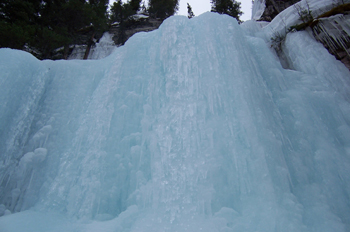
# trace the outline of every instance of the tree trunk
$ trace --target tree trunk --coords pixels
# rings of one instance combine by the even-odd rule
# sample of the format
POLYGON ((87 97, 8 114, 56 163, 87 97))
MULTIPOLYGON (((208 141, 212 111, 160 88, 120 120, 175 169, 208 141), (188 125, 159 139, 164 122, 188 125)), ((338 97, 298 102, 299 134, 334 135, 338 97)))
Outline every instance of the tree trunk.
POLYGON ((87 47, 84 55, 83 60, 86 60, 87 59, 90 52, 91 47, 94 43, 93 39, 95 34, 95 33, 94 31, 87 45, 87 47))
POLYGON ((68 59, 69 47, 69 45, 64 45, 63 59, 64 58, 66 61, 68 59))

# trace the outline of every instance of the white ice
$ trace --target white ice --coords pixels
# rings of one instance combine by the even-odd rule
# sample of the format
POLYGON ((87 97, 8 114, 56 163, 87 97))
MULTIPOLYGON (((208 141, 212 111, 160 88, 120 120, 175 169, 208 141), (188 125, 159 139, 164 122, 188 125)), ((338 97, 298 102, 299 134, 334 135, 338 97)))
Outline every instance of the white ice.
POLYGON ((251 19, 254 20, 259 20, 264 12, 266 7, 265 0, 255 0, 252 7, 252 15, 251 19))
MULTIPOLYGON (((104 58, 108 56, 115 50, 116 46, 113 40, 113 35, 107 32, 105 32, 98 42, 94 45, 92 47, 90 51, 87 59, 91 59, 96 60, 104 58)), ((76 45, 69 57, 68 59, 70 60, 75 59, 83 59, 84 55, 85 55, 86 47, 85 45, 76 45)))
POLYGON ((170 17, 154 32, 136 34, 109 56, 102 60, 39 61, 25 52, 0 48, 0 216, 0 232, 46 231, 85 232, 99 231, 110 232, 168 232, 183 231, 232 232, 236 231, 285 232, 345 232, 350 230, 350 136, 349 71, 306 33, 288 33, 284 49, 293 70, 284 70, 262 38, 266 31, 261 24, 247 23, 241 26, 230 16, 206 13, 192 19, 182 16, 170 17))

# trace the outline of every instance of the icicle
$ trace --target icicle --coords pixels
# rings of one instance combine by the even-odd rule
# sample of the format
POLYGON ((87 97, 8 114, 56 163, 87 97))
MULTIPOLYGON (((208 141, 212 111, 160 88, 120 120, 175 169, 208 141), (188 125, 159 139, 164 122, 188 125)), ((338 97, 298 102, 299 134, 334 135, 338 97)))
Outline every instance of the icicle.
POLYGON ((341 48, 343 50, 350 56, 349 52, 346 50, 350 47, 346 44, 350 42, 350 18, 345 18, 347 17, 343 15, 339 14, 328 18, 321 18, 316 26, 313 27, 313 32, 316 38, 330 48, 334 52, 341 48))
POLYGON ((255 0, 253 4, 252 11, 252 19, 255 20, 259 20, 263 14, 265 10, 266 7, 265 0, 255 0))

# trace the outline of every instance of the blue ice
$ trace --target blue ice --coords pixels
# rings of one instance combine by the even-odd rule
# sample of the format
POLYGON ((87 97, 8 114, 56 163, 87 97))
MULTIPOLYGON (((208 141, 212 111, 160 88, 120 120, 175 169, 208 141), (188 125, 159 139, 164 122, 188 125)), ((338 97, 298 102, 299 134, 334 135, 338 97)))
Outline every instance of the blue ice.
POLYGON ((350 230, 350 138, 349 71, 306 33, 300 32, 289 34, 284 45, 290 69, 284 69, 261 37, 255 37, 231 17, 209 13, 190 19, 178 15, 167 19, 157 31, 135 34, 124 46, 118 48, 109 56, 101 60, 39 61, 28 53, 7 49, 0 49, 0 216, 0 232, 54 232, 58 231, 75 232, 159 232, 170 231, 237 232, 305 231, 345 232, 350 230))

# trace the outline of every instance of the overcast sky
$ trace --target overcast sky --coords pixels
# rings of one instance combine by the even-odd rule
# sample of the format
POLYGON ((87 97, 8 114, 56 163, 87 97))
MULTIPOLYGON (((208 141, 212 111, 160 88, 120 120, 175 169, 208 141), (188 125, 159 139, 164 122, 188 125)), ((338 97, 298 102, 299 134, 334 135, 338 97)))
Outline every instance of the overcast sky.
MULTIPOLYGON (((211 7, 210 2, 210 0, 179 0, 180 4, 179 3, 180 8, 177 14, 187 16, 187 3, 189 3, 190 4, 195 15, 197 16, 205 12, 210 11, 211 7)), ((237 0, 237 2, 241 2, 241 10, 243 11, 243 15, 241 16, 241 20, 246 21, 251 19, 252 0, 237 0)), ((110 4, 114 4, 112 3, 116 0, 110 0, 110 4)), ((124 3, 128 0, 123 0, 124 3)), ((144 0, 147 1, 149 0, 144 0)))
MULTIPOLYGON (((189 3, 190 4, 195 15, 197 16, 205 12, 210 11, 211 7, 210 0, 180 0, 180 8, 178 12, 179 15, 186 15, 187 17, 187 3, 189 3)), ((237 2, 241 2, 241 10, 245 13, 241 16, 241 20, 246 21, 251 19, 252 0, 237 0, 237 2)))

